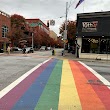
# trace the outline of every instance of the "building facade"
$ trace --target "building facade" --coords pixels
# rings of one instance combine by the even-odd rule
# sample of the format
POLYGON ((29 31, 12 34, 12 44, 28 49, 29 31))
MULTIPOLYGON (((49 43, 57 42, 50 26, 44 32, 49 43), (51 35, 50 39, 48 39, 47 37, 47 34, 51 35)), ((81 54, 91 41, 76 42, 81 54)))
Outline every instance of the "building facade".
POLYGON ((56 41, 57 41, 57 37, 58 37, 56 33, 52 30, 50 30, 50 34, 49 32, 51 38, 52 38, 56 41))
POLYGON ((49 36, 49 28, 39 19, 26 19, 26 22, 29 29, 33 34, 34 36, 34 41, 38 42, 37 43, 37 45, 34 43, 35 48, 40 42, 40 38, 45 38, 43 37, 49 36))
POLYGON ((110 12, 96 12, 94 13, 88 13, 78 14, 77 17, 77 25, 76 23, 77 30, 76 34, 77 40, 77 44, 80 46, 79 51, 80 57, 82 54, 83 53, 87 53, 91 54, 89 53, 98 54, 110 54, 110 12))
POLYGON ((9 39, 7 38, 7 34, 10 34, 8 33, 12 31, 10 31, 11 29, 11 25, 10 16, 4 12, 0 11, 0 49, 2 49, 6 50, 6 46, 10 43, 9 39))

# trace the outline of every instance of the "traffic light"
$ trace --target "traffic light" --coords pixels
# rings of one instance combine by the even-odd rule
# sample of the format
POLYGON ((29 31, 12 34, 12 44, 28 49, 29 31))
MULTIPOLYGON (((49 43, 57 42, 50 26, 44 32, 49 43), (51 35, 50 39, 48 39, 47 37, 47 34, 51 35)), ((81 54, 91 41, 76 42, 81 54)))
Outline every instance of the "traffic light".
POLYGON ((49 27, 49 19, 47 22, 47 27, 49 27))

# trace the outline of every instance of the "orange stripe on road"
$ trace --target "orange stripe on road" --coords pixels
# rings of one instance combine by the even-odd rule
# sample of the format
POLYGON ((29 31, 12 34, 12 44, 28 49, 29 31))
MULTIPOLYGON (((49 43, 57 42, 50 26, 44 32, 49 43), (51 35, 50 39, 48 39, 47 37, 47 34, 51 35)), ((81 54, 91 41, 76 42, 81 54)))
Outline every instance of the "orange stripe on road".
MULTIPOLYGON (((78 92, 82 107, 82 110, 106 110, 105 107, 95 92, 91 86, 92 85, 87 84, 88 82, 88 81, 84 75, 80 70, 76 64, 72 61, 69 61, 71 69, 72 69, 73 76, 75 80, 76 86, 78 92)), ((85 67, 84 69, 86 69, 85 67)))

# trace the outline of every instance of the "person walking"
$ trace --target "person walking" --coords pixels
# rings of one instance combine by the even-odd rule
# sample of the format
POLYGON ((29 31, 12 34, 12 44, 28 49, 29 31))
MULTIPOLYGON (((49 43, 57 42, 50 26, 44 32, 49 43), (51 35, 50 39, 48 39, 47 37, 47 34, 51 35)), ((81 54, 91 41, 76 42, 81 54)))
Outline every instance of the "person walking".
POLYGON ((7 48, 8 55, 9 54, 10 56, 10 51, 11 49, 9 45, 7 48))
POLYGON ((23 50, 23 54, 27 53, 26 52, 26 46, 24 44, 23 50))

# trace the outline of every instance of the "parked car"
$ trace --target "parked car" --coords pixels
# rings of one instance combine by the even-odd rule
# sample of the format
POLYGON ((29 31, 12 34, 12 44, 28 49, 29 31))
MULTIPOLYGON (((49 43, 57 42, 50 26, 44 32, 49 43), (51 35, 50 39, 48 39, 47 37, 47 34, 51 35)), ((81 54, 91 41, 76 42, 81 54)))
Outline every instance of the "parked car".
POLYGON ((47 47, 47 50, 51 50, 51 47, 47 47))
POLYGON ((46 50, 46 46, 43 46, 39 49, 42 50, 46 50))
POLYGON ((0 49, 0 53, 3 53, 4 52, 3 49, 0 49))
POLYGON ((14 47, 13 46, 12 51, 22 51, 22 49, 18 47, 14 47))
POLYGON ((34 49, 31 47, 26 47, 25 49, 27 50, 24 52, 29 53, 34 53, 34 49))

